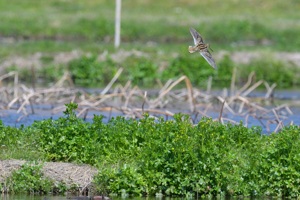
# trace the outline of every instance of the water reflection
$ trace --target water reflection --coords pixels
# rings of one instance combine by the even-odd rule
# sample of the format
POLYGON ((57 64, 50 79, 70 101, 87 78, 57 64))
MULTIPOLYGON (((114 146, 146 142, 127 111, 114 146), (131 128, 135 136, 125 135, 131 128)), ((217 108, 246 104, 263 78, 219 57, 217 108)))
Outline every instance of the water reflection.
MULTIPOLYGON (((237 122, 242 121, 246 127, 258 126, 262 127, 263 132, 269 133, 277 129, 278 123, 272 123, 272 120, 276 122, 276 115, 280 116, 279 122, 284 126, 288 125, 292 122, 298 126, 300 123, 300 92, 292 91, 281 91, 274 94, 274 101, 270 102, 260 107, 262 109, 267 109, 267 111, 260 112, 260 109, 252 110, 245 105, 232 105, 230 109, 234 110, 232 114, 225 108, 222 116, 224 123, 232 121, 237 122), (287 105, 292 112, 283 109, 279 110, 276 110, 275 115, 272 109, 279 105, 287 105)), ((40 121, 46 119, 57 119, 63 116, 63 109, 59 112, 53 112, 54 107, 50 104, 34 104, 30 106, 24 107, 27 113, 25 116, 23 112, 18 112, 18 106, 12 108, 8 110, 0 110, 0 121, 1 119, 6 126, 19 127, 22 125, 27 126, 31 125, 35 121, 40 121), (34 112, 30 111, 34 110, 34 112)), ((186 102, 181 102, 174 104, 168 104, 161 110, 166 110, 172 113, 188 113, 196 124, 205 115, 214 119, 218 119, 220 114, 220 105, 212 105, 209 107, 205 105, 197 107, 196 114, 189 110, 186 102)), ((94 115, 104 115, 103 122, 106 123, 113 117, 126 115, 125 111, 115 109, 110 111, 104 110, 98 110, 87 109, 87 111, 79 116, 88 122, 92 122, 94 115)), ((248 96, 254 99, 263 97, 265 93, 255 92, 248 95, 248 96)), ((160 116, 166 119, 172 119, 172 117, 162 114, 156 113, 155 116, 160 116)), ((250 102, 254 105, 256 105, 256 102, 250 102)), ((221 93, 215 91, 216 94, 221 93)), ((141 105, 136 107, 141 108, 141 105)))
POLYGON ((30 195, 24 195, 26 194, 20 195, 10 195, 6 194, 8 195, 3 195, 1 196, 1 200, 64 200, 68 199, 64 196, 46 196, 30 195))

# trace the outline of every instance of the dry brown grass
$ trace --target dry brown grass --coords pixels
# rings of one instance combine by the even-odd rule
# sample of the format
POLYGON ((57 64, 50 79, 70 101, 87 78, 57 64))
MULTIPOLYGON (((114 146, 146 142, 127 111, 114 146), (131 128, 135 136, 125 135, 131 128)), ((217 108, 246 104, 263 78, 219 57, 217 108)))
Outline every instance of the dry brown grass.
MULTIPOLYGON (((176 80, 169 80, 157 91, 146 91, 134 85, 129 81, 124 85, 114 84, 124 69, 120 68, 111 81, 100 93, 89 93, 82 89, 75 88, 69 73, 67 71, 60 80, 50 88, 40 88, 32 89, 18 82, 18 72, 11 72, 0 77, 0 101, 2 110, 11 109, 16 109, 18 113, 22 113, 22 118, 30 114, 35 112, 33 105, 44 104, 50 104, 53 106, 52 113, 55 114, 63 111, 67 103, 74 102, 78 104, 78 117, 85 118, 90 111, 98 111, 119 112, 126 117, 135 118, 141 118, 145 112, 155 117, 161 116, 172 117, 177 112, 191 115, 191 119, 195 124, 200 117, 212 117, 211 112, 220 113, 214 120, 218 120, 222 123, 228 122, 233 123, 239 123, 228 117, 223 115, 242 117, 244 125, 248 126, 250 117, 258 120, 267 131, 279 131, 283 126, 283 121, 289 115, 293 114, 288 105, 272 106, 262 106, 259 102, 267 103, 272 101, 272 95, 276 84, 270 85, 266 82, 262 80, 253 83, 254 72, 250 74, 247 83, 242 87, 236 90, 235 81, 235 73, 233 73, 230 91, 225 88, 221 94, 212 94, 209 83, 206 91, 193 87, 189 79, 185 75, 176 80), (265 86, 265 96, 258 98, 252 98, 248 96, 260 86, 265 86), (14 80, 10 86, 4 86, 3 80, 10 78, 14 80), (276 128, 271 130, 270 125, 276 123, 276 128)), ((213 81, 210 77, 209 82, 213 81)))

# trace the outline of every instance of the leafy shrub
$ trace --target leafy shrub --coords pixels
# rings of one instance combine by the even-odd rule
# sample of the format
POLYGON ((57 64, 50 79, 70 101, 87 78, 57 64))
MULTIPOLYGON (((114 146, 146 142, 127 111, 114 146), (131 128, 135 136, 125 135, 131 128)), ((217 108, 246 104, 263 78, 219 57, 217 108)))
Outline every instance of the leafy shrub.
POLYGON ((236 67, 235 65, 228 55, 225 55, 223 59, 218 62, 218 68, 216 72, 215 76, 213 76, 213 85, 216 87, 230 87, 232 76, 233 71, 234 67, 236 67))
POLYGON ((0 146, 4 145, 5 146, 16 145, 18 143, 18 139, 22 133, 22 131, 20 129, 12 127, 8 127, 4 125, 2 121, 0 119, 0 146))
POLYGON ((141 168, 137 168, 133 166, 127 164, 123 164, 125 165, 115 168, 107 167, 101 168, 99 173, 95 178, 96 185, 98 190, 105 193, 113 191, 116 194, 124 196, 130 194, 136 196, 140 196, 144 194, 148 194, 147 189, 147 184, 142 172, 141 173, 141 168))
POLYGON ((258 162, 254 169, 253 173, 256 173, 257 182, 260 187, 263 194, 273 196, 294 197, 298 197, 300 192, 299 189, 295 188, 295 185, 299 185, 300 181, 300 161, 300 151, 299 147, 300 143, 300 131, 298 127, 294 126, 284 128, 279 134, 273 134, 266 138, 266 144, 263 148, 263 150, 259 156, 258 159, 264 162, 258 162))
POLYGON ((178 76, 186 75, 190 80, 194 86, 200 86, 205 87, 207 86, 208 78, 210 75, 213 79, 213 83, 212 81, 214 87, 226 87, 230 86, 230 83, 232 75, 234 65, 231 59, 227 55, 221 60, 217 63, 218 69, 214 70, 206 61, 206 60, 199 55, 193 55, 188 57, 180 57, 176 58, 171 62, 169 66, 162 74, 162 80, 166 81, 175 77, 180 77, 178 76))
POLYGON ((213 68, 209 66, 209 65, 205 60, 200 57, 200 55, 194 55, 196 56, 186 57, 181 56, 177 58, 176 58, 170 62, 170 64, 167 69, 164 70, 162 74, 162 78, 165 82, 166 81, 175 77, 179 78, 181 76, 186 75, 191 81, 193 85, 201 86, 206 85, 208 77, 213 75, 215 73, 213 68))
POLYGON ((36 163, 27 163, 23 165, 22 165, 20 169, 13 171, 12 175, 8 178, 8 188, 6 188, 10 191, 12 191, 15 193, 22 193, 24 192, 34 194, 34 193, 45 194, 49 193, 52 189, 53 184, 51 180, 48 179, 43 177, 43 174, 41 170, 42 166, 36 163))
MULTIPOLYGON (((231 125, 225 126, 207 119, 203 119, 194 129, 187 116, 177 115, 174 121, 163 121, 161 118, 158 123, 146 115, 144 119, 141 119, 140 123, 137 127, 138 131, 133 133, 138 134, 133 139, 136 153, 134 162, 124 161, 130 166, 134 163, 134 174, 139 177, 143 184, 137 184, 133 181, 129 179, 128 174, 119 173, 123 167, 115 164, 109 171, 101 170, 96 181, 105 185, 106 190, 120 194, 122 188, 134 195, 133 188, 124 188, 122 180, 126 180, 135 185, 140 185, 135 188, 141 192, 138 194, 154 194, 158 192, 162 192, 169 195, 187 195, 187 193, 213 194, 217 194, 221 191, 228 192, 227 186, 231 183, 234 187, 235 183, 243 182, 238 177, 239 171, 234 174, 231 171, 243 165, 247 157, 238 154, 235 150, 245 148, 253 148, 246 141, 257 141, 260 136, 260 129, 247 129, 241 125, 237 127, 231 125)), ((123 154, 127 154, 128 148, 123 150, 119 149, 115 152, 119 155, 121 150, 123 154)), ((109 136, 107 139, 111 141, 109 136)), ((114 152, 110 151, 111 155, 114 152)))
POLYGON ((0 121, 0 149, 1 147, 0 155, 0 159, 9 159, 13 157, 15 159, 20 159, 20 158, 28 160, 34 160, 38 159, 42 156, 42 152, 36 152, 37 145, 35 136, 30 131, 29 132, 27 127, 22 126, 18 128, 15 127, 5 126, 1 120, 0 121), (26 152, 25 154, 23 153, 26 152))
POLYGON ((158 67, 154 62, 148 59, 143 58, 141 59, 136 59, 136 58, 127 61, 128 68, 127 72, 128 74, 129 75, 122 78, 123 82, 129 81, 124 79, 125 77, 129 77, 129 78, 135 86, 136 85, 147 87, 151 87, 156 84, 155 83, 156 79, 159 78, 158 67))
POLYGON ((65 112, 66 117, 62 117, 55 121, 50 119, 39 122, 35 122, 33 125, 34 129, 32 129, 35 135, 39 136, 38 140, 39 146, 40 151, 45 152, 47 159, 53 161, 66 161, 70 162, 75 161, 83 163, 95 164, 95 156, 93 151, 96 147, 95 143, 96 137, 93 132, 89 132, 90 124, 83 122, 83 120, 76 117, 76 116, 73 110, 77 108, 77 104, 69 103, 65 112))
POLYGON ((64 72, 64 68, 61 66, 54 65, 52 64, 53 65, 48 65, 42 68, 37 71, 38 79, 41 79, 46 82, 55 82, 57 81, 63 76, 64 72))
POLYGON ((91 86, 96 87, 94 86, 104 85, 110 81, 110 80, 113 76, 113 72, 114 64, 109 60, 102 62, 97 61, 97 57, 94 55, 90 56, 84 56, 78 59, 71 61, 69 65, 69 69, 72 75, 72 78, 75 84, 82 86, 91 86))
POLYGON ((202 196, 202 197, 223 195, 228 196, 235 196, 239 195, 252 196, 265 195, 287 197, 296 197, 300 195, 299 185, 300 167, 300 144, 299 140, 300 130, 298 126, 290 126, 283 129, 278 133, 269 135, 262 135, 260 127, 247 128, 242 125, 223 124, 208 118, 201 119, 198 124, 192 124, 188 115, 176 114, 173 120, 155 119, 146 114, 140 120, 128 119, 121 117, 113 118, 107 123, 103 123, 103 116, 94 116, 93 122, 89 124, 76 117, 75 110, 78 106, 73 103, 66 105, 65 116, 55 120, 47 120, 39 122, 35 122, 33 126, 23 130, 28 138, 33 137, 39 151, 43 151, 43 159, 58 161, 72 161, 91 164, 99 167, 99 173, 94 180, 98 190, 102 193, 115 193, 121 195, 150 195, 161 194, 173 196, 202 196))
MULTIPOLYGON (((102 86, 107 85, 119 68, 118 64, 109 59, 99 62, 96 56, 85 56, 73 61, 69 65, 69 69, 71 72, 75 84, 82 86, 94 86, 102 86)), ((157 70, 158 68, 156 64, 149 60, 142 58, 133 58, 128 60, 121 66, 125 65, 124 75, 120 77, 118 81, 125 83, 130 79, 134 84, 144 86, 153 86, 158 75, 157 70)))
POLYGON ((246 79, 249 74, 253 71, 255 72, 256 78, 258 80, 264 80, 268 82, 269 83, 275 83, 277 84, 279 88, 284 88, 293 87, 300 84, 300 82, 294 77, 298 77, 300 74, 299 70, 295 67, 294 66, 290 66, 279 61, 261 60, 256 60, 251 62, 251 63, 246 65, 242 65, 239 69, 240 73, 240 82, 246 82, 246 79))
MULTIPOLYGON (((188 195, 192 194, 205 195, 209 194, 216 195, 222 193, 228 195, 269 195, 298 196, 300 191, 291 185, 296 185, 298 179, 290 180, 286 175, 282 183, 274 181, 274 184, 279 186, 281 193, 276 193, 278 186, 274 187, 274 192, 269 187, 265 187, 263 183, 271 184, 267 181, 276 177, 269 175, 270 165, 268 160, 261 156, 267 145, 269 139, 273 141, 272 136, 261 136, 261 129, 254 127, 250 129, 245 128, 242 124, 238 125, 223 125, 208 119, 203 119, 194 128, 190 123, 188 117, 180 115, 175 116, 175 121, 165 121, 161 119, 157 122, 150 118, 146 114, 145 118, 140 120, 140 124, 136 127, 139 130, 131 132, 137 134, 132 140, 126 140, 135 146, 135 160, 123 160, 124 156, 133 153, 128 152, 128 148, 123 149, 117 149, 115 153, 111 148, 109 157, 115 154, 120 156, 118 162, 111 165, 114 166, 106 170, 101 170, 95 180, 104 187, 106 191, 121 194, 123 188, 130 194, 136 194, 133 187, 141 194, 154 194, 160 192, 169 195, 188 195), (125 163, 129 168, 132 174, 124 173, 120 173, 123 169, 125 163), (284 190, 284 184, 290 181, 289 190, 284 190), (122 159, 123 165, 117 164, 122 159), (132 180, 132 176, 140 178, 132 180), (128 187, 123 184, 125 179, 128 187), (263 166, 269 166, 265 171, 263 166), (137 179, 142 182, 136 183, 137 179)), ((295 132, 295 137, 299 137, 299 128, 292 128, 295 132)), ((113 140, 108 135, 107 139, 111 145, 113 140)), ((278 135, 279 139, 283 137, 281 131, 278 135)), ((288 141, 291 142, 297 138, 289 138, 288 141)), ((295 178, 297 178, 297 173, 294 169, 295 178)), ((125 133, 123 139, 128 138, 125 133)), ((274 146, 270 146, 270 149, 274 150, 274 146)), ((292 174, 288 170, 285 174, 292 174)), ((279 163, 274 160, 273 163, 279 163)), ((276 156, 278 160, 278 157, 281 153, 276 156)))
MULTIPOLYGON (((264 79, 269 83, 276 83, 278 88, 285 88, 299 86, 300 71, 294 65, 282 62, 272 59, 264 59, 254 60, 248 64, 242 64, 238 66, 232 61, 228 55, 217 62, 218 69, 214 70, 199 54, 186 54, 186 49, 184 49, 180 56, 169 60, 168 65, 164 70, 160 69, 156 61, 152 58, 131 56, 124 60, 121 66, 125 68, 122 74, 116 82, 124 84, 129 80, 135 85, 142 87, 157 87, 157 80, 164 82, 185 75, 189 78, 193 86, 207 87, 208 77, 213 77, 212 86, 217 88, 230 86, 233 70, 235 67, 237 70, 236 79, 236 83, 241 86, 246 82, 249 74, 254 71, 256 74, 256 80, 264 79)), ((70 62, 67 69, 70 71, 72 78, 76 86, 91 87, 104 87, 110 82, 114 75, 120 67, 120 65, 109 58, 103 61, 98 61, 96 55, 81 57, 70 62)), ((63 66, 50 65, 37 70, 35 74, 36 79, 43 82, 56 81, 61 77, 65 70, 63 66)), ((19 71, 22 80, 32 83, 32 71, 26 68, 20 69, 13 66, 8 71, 15 70, 19 71)))

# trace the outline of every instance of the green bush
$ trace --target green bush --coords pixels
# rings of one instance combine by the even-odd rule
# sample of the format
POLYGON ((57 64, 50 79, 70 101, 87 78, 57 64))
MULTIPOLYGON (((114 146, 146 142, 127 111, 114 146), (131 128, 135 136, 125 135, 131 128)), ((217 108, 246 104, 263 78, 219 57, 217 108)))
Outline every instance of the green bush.
POLYGON ((207 80, 209 76, 213 76, 215 72, 213 68, 206 62, 204 58, 202 58, 200 54, 198 55, 193 55, 189 57, 183 56, 178 57, 171 61, 168 67, 168 68, 163 71, 162 76, 163 81, 166 81, 170 79, 178 78, 181 76, 186 75, 191 81, 193 85, 200 86, 206 86, 207 80))
MULTIPOLYGON (((106 191, 121 194, 123 190, 130 194, 135 194, 139 191, 138 195, 149 194, 155 194, 160 192, 167 195, 186 195, 197 194, 201 196, 222 194, 227 195, 243 195, 250 196, 262 195, 295 196, 299 195, 299 190, 295 187, 298 179, 290 179, 288 175, 292 173, 289 169, 284 173, 283 180, 279 182, 274 181, 274 190, 263 183, 271 184, 266 180, 275 179, 275 176, 267 173, 271 166, 268 159, 264 159, 264 150, 273 136, 261 136, 261 129, 256 127, 249 129, 245 128, 242 124, 238 125, 223 125, 208 119, 202 119, 194 128, 186 116, 176 115, 174 121, 165 121, 161 119, 156 123, 153 118, 145 116, 137 127, 138 131, 131 131, 132 134, 138 134, 130 141, 127 133, 122 137, 127 143, 128 147, 123 150, 119 148, 114 151, 111 148, 109 157, 116 153, 119 158, 117 162, 111 165, 110 169, 100 170, 95 182, 101 184, 106 191), (129 155, 134 155, 134 161, 130 159, 121 159, 129 155), (131 145, 135 146, 135 152, 127 151, 131 145), (124 165, 129 172, 127 173, 123 172, 124 165), (286 190, 285 183, 290 183, 286 190), (277 193, 279 187, 282 193, 277 193), (125 179, 127 186, 123 185, 125 179), (264 166, 270 166, 264 170, 264 166), (123 165, 118 162, 122 160, 123 165), (139 177, 133 180, 132 177, 139 177)), ((277 134, 277 138, 281 138, 293 129, 295 137, 299 137, 299 128, 295 127, 291 127, 277 134)), ((117 136, 107 137, 108 141, 111 145, 117 136)), ((297 138, 288 138, 286 142, 288 146, 294 146, 287 143, 292 142, 297 138)), ((297 178, 299 174, 296 170, 293 170, 293 178, 297 178)), ((298 158, 297 153, 294 153, 293 159, 298 158)), ((268 146, 273 150, 278 147, 268 146)), ((298 165, 291 165, 291 169, 298 165)), ((272 162, 278 164, 278 160, 272 162)), ((285 158, 290 155, 283 155, 285 158)), ((294 145, 298 146, 298 142, 294 145)), ((282 170, 279 166, 278 169, 282 170)))
POLYGON ((276 83, 278 88, 284 88, 295 87, 295 86, 300 84, 300 82, 297 77, 300 75, 300 72, 295 66, 288 64, 283 63, 279 61, 261 60, 255 60, 250 63, 251 64, 241 65, 238 69, 240 74, 239 79, 241 83, 246 82, 247 77, 251 72, 255 72, 256 78, 256 80, 264 80, 271 84, 276 83))
POLYGON ((223 125, 210 119, 202 119, 195 127, 191 124, 188 116, 180 115, 175 115, 174 120, 166 121, 161 118, 157 121, 147 115, 138 121, 132 119, 126 120, 122 117, 113 118, 106 125, 102 121, 102 117, 95 116, 93 123, 89 125, 76 118, 74 111, 76 105, 69 104, 65 112, 66 118, 62 118, 47 126, 38 126, 40 130, 47 130, 40 142, 42 148, 50 155, 49 160, 54 158, 58 160, 84 162, 98 165, 100 170, 95 180, 98 189, 104 192, 121 194, 140 195, 161 193, 168 195, 216 195, 220 194, 229 195, 264 195, 293 196, 299 195, 299 190, 293 186, 297 183, 298 171, 298 144, 299 128, 290 127, 270 136, 261 135, 261 129, 256 127, 248 129, 241 125, 223 125), (84 140, 87 147, 80 146, 84 140), (91 145, 95 148, 86 148, 91 145), (287 166, 286 159, 290 162, 287 166), (273 180, 272 184, 268 180, 273 180))
POLYGON ((160 194, 172 196, 200 196, 204 197, 211 196, 261 196, 299 197, 300 191, 298 187, 300 178, 300 129, 296 126, 287 126, 279 132, 264 136, 260 127, 247 128, 242 125, 223 124, 208 118, 203 118, 196 124, 191 123, 189 116, 176 113, 173 120, 156 119, 146 114, 140 120, 128 119, 121 117, 112 118, 108 123, 103 123, 103 116, 94 116, 93 123, 87 123, 76 117, 75 111, 78 105, 72 103, 66 105, 65 116, 55 120, 47 120, 36 122, 30 127, 21 129, 22 134, 15 135, 17 141, 25 137, 32 138, 24 141, 34 144, 44 160, 85 163, 94 165, 98 167, 99 173, 94 179, 95 184, 100 193, 113 193, 125 196, 130 195, 151 195, 160 194))
POLYGON ((64 73, 64 69, 63 66, 58 65, 50 64, 38 70, 37 70, 36 74, 38 79, 44 81, 42 82, 47 83, 52 82, 50 83, 56 82, 62 77, 64 73))
POLYGON ((261 190, 264 195, 276 196, 291 197, 299 197, 299 189, 295 188, 295 185, 299 185, 300 181, 300 151, 299 147, 300 143, 300 131, 298 127, 294 126, 284 128, 279 134, 273 134, 266 138, 266 142, 262 149, 263 151, 258 155, 257 159, 262 162, 257 162, 253 172, 256 175, 257 185, 260 186, 261 190))
POLYGON ((12 127, 5 126, 1 120, 0 121, 0 146, 13 146, 17 144, 18 143, 18 139, 22 133, 22 131, 20 129, 12 127))
POLYGON ((102 86, 108 83, 113 77, 114 72, 113 74, 115 68, 113 63, 109 60, 101 62, 97 61, 97 57, 94 55, 90 56, 84 56, 78 59, 71 61, 68 68, 71 73, 72 77, 73 80, 76 85, 83 86, 88 86, 93 87, 102 86))
POLYGON ((43 177, 42 168, 42 166, 36 163, 24 163, 26 164, 22 165, 20 169, 13 171, 11 176, 8 178, 7 182, 8 190, 14 193, 25 193, 36 194, 34 193, 43 194, 47 194, 51 191, 53 186, 53 182, 50 179, 43 177))
POLYGON ((94 150, 96 147, 95 142, 97 137, 90 129, 91 124, 86 123, 81 119, 77 118, 73 110, 77 108, 77 104, 69 103, 65 112, 66 117, 62 117, 57 120, 45 120, 40 122, 36 122, 32 125, 33 127, 31 130, 34 135, 38 136, 39 150, 45 153, 46 159, 52 161, 67 161, 69 162, 76 161, 80 163, 84 163, 95 164, 95 154, 94 150))
MULTIPOLYGON (((298 86, 300 83, 299 81, 300 73, 299 69, 290 63, 284 63, 271 58, 260 59, 251 61, 249 64, 244 64, 238 65, 233 62, 228 55, 217 62, 218 69, 214 70, 200 54, 186 54, 184 49, 180 56, 169 60, 167 65, 164 69, 160 68, 156 61, 152 58, 131 56, 124 60, 121 64, 114 61, 109 58, 103 61, 98 61, 96 55, 84 56, 74 60, 69 63, 66 70, 63 66, 51 65, 35 70, 35 78, 44 83, 56 81, 62 76, 65 70, 69 71, 76 86, 85 87, 104 87, 110 82, 119 68, 123 67, 124 71, 118 78, 117 82, 123 85, 130 80, 134 85, 138 85, 139 87, 158 88, 157 80, 164 83, 171 79, 175 79, 185 75, 189 78, 193 86, 198 87, 206 87, 208 82, 208 78, 213 77, 212 86, 215 88, 226 87, 230 87, 233 70, 235 68, 237 69, 236 80, 236 84, 241 87, 247 80, 250 73, 255 72, 256 76, 256 80, 264 80, 271 84, 276 83, 278 88, 289 88, 298 86)), ((6 71, 17 71, 21 74, 19 79, 32 83, 32 71, 26 68, 20 69, 13 66, 6 71)))
POLYGON ((125 69, 125 76, 121 77, 122 82, 127 82, 126 78, 132 81, 133 84, 136 85, 146 87, 153 87, 153 85, 156 85, 156 79, 159 78, 158 67, 154 62, 148 59, 142 58, 136 59, 138 58, 133 58, 135 59, 131 59, 127 60, 126 64, 128 69, 125 69), (127 73, 129 74, 127 76, 126 73, 127 73))

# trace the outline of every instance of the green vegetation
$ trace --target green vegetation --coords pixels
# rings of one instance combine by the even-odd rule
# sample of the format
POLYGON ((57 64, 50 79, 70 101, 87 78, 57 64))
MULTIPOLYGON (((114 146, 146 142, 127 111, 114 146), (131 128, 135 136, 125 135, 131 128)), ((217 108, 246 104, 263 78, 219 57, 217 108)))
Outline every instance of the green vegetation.
MULTIPOLYGON (((122 84, 130 79, 133 83, 146 87, 154 87, 158 79, 163 82, 181 75, 187 75, 195 86, 205 86, 208 76, 212 76, 214 81, 214 87, 228 87, 232 68, 238 68, 237 83, 243 84, 251 71, 255 71, 258 79, 262 78, 271 83, 277 83, 279 88, 299 87, 299 71, 290 63, 276 61, 274 58, 263 56, 261 60, 252 60, 249 64, 241 65, 234 63, 228 58, 216 61, 219 67, 218 73, 211 70, 205 60, 198 55, 190 55, 187 51, 187 46, 193 42, 188 30, 190 26, 195 27, 214 50, 214 55, 225 49, 228 53, 241 51, 248 52, 258 51, 263 54, 285 51, 297 51, 300 44, 299 3, 293 0, 288 0, 283 3, 279 0, 269 0, 262 2, 257 0, 251 1, 239 1, 227 0, 222 2, 216 1, 174 1, 170 0, 162 1, 142 1, 134 0, 122 3, 122 51, 138 50, 148 55, 142 58, 132 56, 124 61, 115 61, 110 58, 103 61, 97 61, 97 56, 107 50, 108 56, 118 52, 113 46, 115 1, 106 0, 100 1, 92 0, 84 3, 78 0, 72 1, 65 1, 53 0, 43 3, 38 3, 33 0, 24 1, 13 0, 12 3, 0 2, 0 15, 1 19, 0 34, 1 43, 0 48, 1 61, 10 56, 15 57, 33 54, 39 52, 43 53, 42 66, 34 66, 38 70, 37 77, 47 83, 57 80, 66 69, 70 70, 77 86, 92 87, 104 87, 121 65, 125 70, 119 80, 122 84), (90 58, 82 57, 72 61, 69 65, 56 63, 53 58, 57 52, 75 50, 93 54, 90 58)), ((31 83, 31 70, 13 66, 7 70, 18 69, 21 73, 20 77, 31 83)))
POLYGON ((50 179, 44 177, 42 172, 41 170, 42 166, 40 164, 36 163, 27 163, 23 165, 20 169, 13 171, 12 175, 8 178, 6 185, 6 189, 12 193, 28 193, 26 192, 33 194, 39 193, 40 194, 46 194, 53 190, 53 185, 54 185, 50 179))
MULTIPOLYGON (((155 41, 163 43, 178 43, 190 41, 188 30, 189 25, 200 28, 203 36, 214 43, 215 50, 226 49, 248 49, 249 45, 233 45, 249 41, 254 41, 254 48, 265 48, 273 50, 284 50, 293 51, 297 50, 300 43, 300 38, 299 34, 300 28, 298 20, 300 16, 298 11, 300 4, 293 0, 282 1, 278 0, 269 0, 262 2, 258 0, 237 2, 232 0, 227 0, 222 2, 216 1, 174 1, 170 0, 162 1, 143 1, 134 0, 122 3, 122 41, 142 43, 149 41, 155 41), (263 47, 263 40, 269 40, 269 45, 263 47)), ((27 50, 22 48, 13 49, 17 44, 22 46, 29 42, 31 47, 27 52, 34 50, 51 52, 55 49, 66 50, 73 48, 81 48, 82 43, 84 49, 95 49, 94 45, 87 47, 95 42, 111 42, 114 34, 114 20, 115 2, 108 0, 99 1, 93 0, 84 3, 78 0, 72 1, 65 1, 53 0, 43 3, 38 3, 33 0, 24 1, 14 0, 9 4, 4 1, 0 2, 1 24, 0 28, 1 36, 23 39, 13 44, 5 44, 8 49, 4 48, 2 54, 14 52, 19 53, 27 50), (84 45, 87 41, 89 45, 84 45), (32 40, 37 42, 30 42, 32 40)))
MULTIPOLYGON (((295 0, 261 0, 245 1, 227 0, 222 2, 215 0, 208 1, 188 0, 143 1, 135 0, 122 2, 122 35, 121 51, 128 52, 135 50, 146 55, 140 56, 131 55, 124 59, 114 59, 110 56, 120 52, 113 47, 115 1, 109 0, 69 1, 51 0, 47 1, 25 0, 13 0, 9 3, 0 0, 0 61, 31 55, 38 52, 42 53, 41 66, 10 66, 6 71, 17 70, 21 81, 29 82, 43 80, 43 84, 56 81, 61 77, 65 70, 69 71, 76 86, 91 87, 104 87, 120 67, 124 68, 123 74, 119 77, 118 82, 123 84, 130 80, 136 85, 143 87, 156 87, 159 81, 163 83, 170 79, 175 79, 183 75, 188 76, 194 86, 205 87, 209 76, 213 78, 213 87, 229 87, 234 67, 237 69, 237 84, 244 84, 250 72, 255 71, 256 80, 263 79, 271 84, 276 83, 279 88, 299 87, 300 73, 298 68, 290 63, 280 62, 271 57, 264 56, 247 64, 238 65, 227 56, 217 62, 219 69, 215 71, 197 54, 192 55, 187 52, 187 46, 193 42, 188 30, 190 26, 195 27, 214 50, 213 55, 217 55, 223 49, 229 54, 242 51, 247 52, 259 51, 261 55, 269 53, 298 51, 300 43, 300 3, 295 0), (68 52, 75 49, 91 55, 77 58, 66 64, 57 63, 53 57, 59 52, 68 52), (98 59, 98 55, 109 52, 104 59, 98 59)), ((101 116, 95 116, 93 123, 87 123, 75 116, 76 104, 68 104, 64 117, 54 120, 37 121, 32 126, 16 128, 4 126, 0 121, 0 159, 12 158, 33 161, 61 161, 91 164, 99 168, 99 173, 95 178, 95 183, 100 192, 109 193, 139 195, 202 196, 263 196, 299 197, 300 161, 299 127, 295 126, 286 127, 277 134, 263 135, 258 127, 248 129, 241 125, 221 124, 205 118, 195 125, 191 124, 188 117, 178 114, 172 120, 166 121, 162 119, 156 120, 145 114, 144 118, 139 120, 127 120, 122 117, 117 117, 104 124, 101 116)), ((42 178, 41 165, 27 164, 17 171, 5 182, 9 184, 9 190, 17 192, 46 193, 55 186, 47 179, 42 178)))
MULTIPOLYGON (((194 87, 206 87, 210 76, 213 78, 213 88, 230 87, 232 77, 233 69, 237 68, 236 83, 239 87, 246 83, 248 77, 251 72, 255 72, 256 80, 264 80, 271 84, 276 83, 278 88, 295 88, 300 86, 300 69, 291 64, 285 64, 282 62, 271 59, 267 59, 253 60, 250 64, 237 65, 227 56, 218 62, 218 70, 212 69, 205 60, 198 55, 185 55, 170 59, 167 65, 165 64, 163 71, 158 62, 150 60, 144 57, 132 56, 126 59, 120 64, 108 57, 105 61, 98 61, 96 55, 91 55, 87 56, 83 56, 70 62, 67 67, 62 65, 56 66, 51 64, 45 67, 35 70, 34 77, 45 84, 58 81, 66 70, 70 72, 72 79, 76 86, 83 87, 105 87, 109 82, 120 67, 125 68, 122 74, 118 79, 118 83, 125 85, 129 79, 133 84, 143 88, 157 88, 159 83, 164 83, 171 79, 175 79, 185 75, 190 79, 194 87)), ((17 70, 22 74, 18 77, 29 84, 32 82, 33 78, 31 69, 12 67, 6 70, 8 71, 17 70)))
MULTIPOLYGON (((37 121, 32 126, 24 128, 12 128, 1 125, 0 136, 0 142, 1 148, 5 147, 9 153, 14 148, 14 152, 21 151, 27 159, 27 153, 24 147, 31 145, 36 147, 35 151, 40 152, 38 160, 53 161, 64 161, 90 164, 98 167, 99 173, 95 178, 95 184, 100 192, 108 193, 136 195, 150 195, 161 194, 174 196, 234 196, 238 195, 249 196, 264 196, 299 197, 300 164, 300 129, 296 126, 285 127, 279 133, 268 135, 263 135, 259 127, 247 128, 242 125, 221 124, 205 117, 196 125, 192 125, 188 116, 177 114, 173 120, 155 119, 146 114, 141 120, 127 119, 121 117, 113 118, 106 124, 102 122, 102 116, 94 116, 93 123, 87 123, 75 116, 76 104, 72 103, 67 105, 64 117, 54 120, 37 121)), ((21 176, 15 184, 24 183, 21 179, 27 180, 28 174, 32 174, 32 167, 24 167, 25 178, 21 176)), ((36 185, 41 188, 48 187, 48 181, 42 180, 36 185)), ((21 152, 9 156, 20 158, 21 152)), ((0 158, 6 158, 5 152, 1 151, 0 158)), ((21 186, 13 185, 16 191, 21 186)), ((30 190, 37 187, 32 186, 30 190)))
POLYGON ((17 194, 27 194, 27 193, 36 195, 37 194, 41 195, 44 194, 49 194, 50 192, 53 194, 62 194, 68 190, 72 190, 74 188, 68 188, 65 183, 59 182, 61 183, 54 183, 49 177, 45 177, 42 171, 42 164, 35 161, 33 162, 28 162, 24 164, 18 169, 13 171, 10 177, 7 178, 5 182, 0 185, 0 191, 5 192, 17 194))

